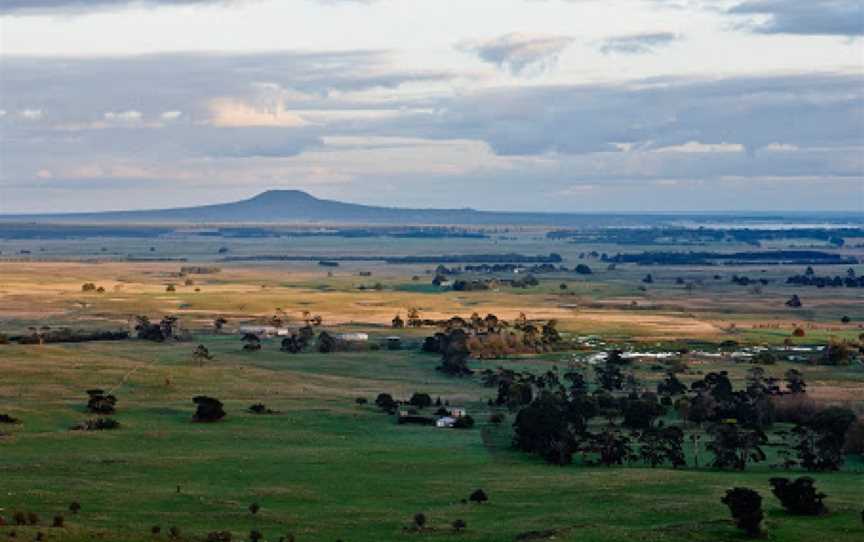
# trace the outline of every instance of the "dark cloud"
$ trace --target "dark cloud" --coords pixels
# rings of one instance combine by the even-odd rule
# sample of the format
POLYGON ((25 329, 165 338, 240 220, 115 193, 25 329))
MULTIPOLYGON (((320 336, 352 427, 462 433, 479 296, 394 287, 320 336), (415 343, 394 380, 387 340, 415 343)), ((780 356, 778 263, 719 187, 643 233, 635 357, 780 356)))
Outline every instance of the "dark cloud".
POLYGON ((410 130, 438 138, 464 138, 486 140, 497 153, 505 155, 532 155, 546 153, 574 154, 617 151, 622 143, 641 149, 656 149, 695 141, 704 144, 737 143, 752 151, 776 142, 808 147, 840 148, 864 143, 864 86, 859 75, 829 74, 807 74, 792 76, 764 77, 735 77, 717 80, 659 79, 624 84, 563 86, 497 89, 444 100, 437 115, 410 119, 410 130))
POLYGON ((753 21, 744 24, 745 28, 758 33, 773 34, 824 35, 855 36, 864 35, 864 2, 857 0, 748 0, 734 6, 727 11, 731 14, 745 16, 762 16, 765 20, 753 21))
POLYGON ((649 33, 610 37, 602 41, 599 47, 601 52, 605 54, 642 54, 649 53, 660 47, 667 46, 681 39, 679 35, 672 33, 649 33))
POLYGON ((467 40, 456 45, 459 50, 476 54, 482 60, 507 70, 516 75, 522 74, 530 70, 537 71, 543 71, 553 64, 559 55, 573 42, 573 38, 565 36, 541 35, 533 35, 517 33, 511 33, 493 39, 483 40, 467 40))

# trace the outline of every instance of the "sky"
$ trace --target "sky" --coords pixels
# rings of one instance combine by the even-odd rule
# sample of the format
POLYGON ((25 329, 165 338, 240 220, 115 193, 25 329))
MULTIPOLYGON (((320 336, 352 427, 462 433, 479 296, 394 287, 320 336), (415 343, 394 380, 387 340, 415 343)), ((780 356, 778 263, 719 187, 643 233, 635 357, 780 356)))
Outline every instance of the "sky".
POLYGON ((864 210, 864 0, 0 0, 0 214, 158 208, 233 201, 271 189, 301 189, 319 197, 377 205, 565 212, 638 211, 864 210))

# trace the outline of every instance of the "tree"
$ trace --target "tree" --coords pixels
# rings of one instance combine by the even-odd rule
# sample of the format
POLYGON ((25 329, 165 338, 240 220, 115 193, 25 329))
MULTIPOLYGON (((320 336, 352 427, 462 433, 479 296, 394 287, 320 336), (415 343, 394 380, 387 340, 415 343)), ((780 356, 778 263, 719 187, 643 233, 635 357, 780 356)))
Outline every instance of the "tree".
POLYGON ((789 513, 797 515, 822 515, 828 512, 822 500, 828 495, 815 490, 815 480, 809 477, 801 477, 793 481, 787 478, 778 478, 770 478, 773 493, 789 513))
POLYGON ((375 400, 375 404, 381 409, 389 412, 395 410, 398 404, 389 393, 380 393, 375 400))
POLYGON ((843 450, 846 432, 856 419, 855 413, 851 410, 839 407, 830 407, 816 413, 808 420, 792 429, 791 433, 798 440, 794 447, 797 452, 801 465, 808 470, 821 471, 831 471, 838 470, 844 461, 843 450))
POLYGON ((611 423, 602 433, 592 436, 592 440, 591 449, 599 454, 599 460, 604 466, 621 465, 635 458, 630 438, 616 429, 611 423))
POLYGON ((326 331, 321 331, 317 339, 317 345, 319 353, 332 353, 336 351, 338 346, 336 338, 326 331))
POLYGON ((220 420, 226 416, 222 403, 217 399, 206 396, 195 396, 192 401, 197 405, 196 411, 193 417, 194 421, 199 422, 214 422, 220 420))
POLYGON ((401 318, 400 314, 396 314, 392 320, 392 327, 396 329, 400 329, 405 327, 405 323, 403 319, 401 318))
POLYGON ((736 423, 720 423, 710 426, 708 432, 714 438, 706 447, 714 454, 713 467, 723 469, 732 468, 743 471, 749 462, 760 462, 766 460, 766 455, 761 447, 767 443, 767 436, 761 430, 755 429, 751 430, 742 428, 736 423))
POLYGON ((799 371, 795 369, 788 369, 785 374, 785 378, 788 391, 792 394, 806 393, 806 383, 803 378, 803 374, 799 371))
POLYGON ((408 402, 412 405, 422 409, 431 406, 433 402, 431 396, 425 393, 414 393, 408 402))
POLYGON ((790 299, 786 301, 785 305, 791 308, 799 308, 803 306, 802 302, 797 294, 795 294, 790 297, 790 299))
POLYGON ((442 335, 439 339, 440 344, 439 347, 442 356, 440 365, 436 369, 444 373, 455 376, 465 376, 474 373, 467 366, 468 360, 470 356, 470 350, 468 346, 468 336, 463 330, 458 328, 452 330, 448 333, 442 335))
POLYGON ((602 365, 597 365, 594 367, 598 383, 604 390, 613 391, 622 389, 624 380, 624 376, 619 366, 609 363, 602 365))
POLYGON ((483 489, 477 489, 471 493, 469 497, 469 501, 476 503, 481 504, 489 501, 488 496, 483 489))
POLYGON ((665 408, 655 401, 651 401, 639 399, 625 401, 622 409, 624 418, 623 425, 632 429, 648 429, 657 418, 665 414, 665 408))
POLYGON ((261 342, 259 337, 253 333, 245 333, 240 340, 244 343, 243 348, 244 351, 249 351, 249 352, 261 350, 261 342))
POLYGON ((457 519, 452 522, 451 526, 455 532, 460 533, 466 529, 467 525, 467 524, 464 520, 460 519, 457 519))
POLYGON ((638 453, 643 462, 653 468, 662 464, 669 463, 675 468, 686 465, 683 449, 683 431, 677 427, 665 427, 663 428, 649 428, 640 433, 638 439, 639 449, 638 453))
POLYGON ((413 327, 422 327, 422 321, 421 316, 419 310, 415 307, 411 307, 407 312, 407 322, 408 326, 413 327))
POLYGON ((193 352, 192 356, 194 361, 200 366, 204 366, 203 365, 205 361, 210 361, 214 359, 207 348, 203 344, 199 344, 193 352))
POLYGON ((427 523, 427 519, 424 513, 418 513, 414 515, 413 520, 415 529, 419 531, 423 529, 427 523))
POLYGON ((657 394, 665 396, 673 396, 685 394, 688 388, 679 380, 674 372, 668 372, 666 378, 657 384, 657 394))
POLYGON ((731 514, 736 523, 737 527, 745 531, 747 535, 754 538, 762 535, 762 530, 761 525, 764 515, 761 505, 762 499, 758 492, 748 488, 737 487, 726 491, 726 495, 721 499, 722 503, 728 506, 731 514))
POLYGON ((228 321, 222 316, 217 316, 213 321, 213 326, 216 333, 218 334, 222 332, 225 325, 228 321))
POLYGON ((100 389, 92 389, 87 390, 88 398, 87 409, 89 412, 103 415, 114 414, 116 410, 116 406, 117 400, 115 396, 100 389))

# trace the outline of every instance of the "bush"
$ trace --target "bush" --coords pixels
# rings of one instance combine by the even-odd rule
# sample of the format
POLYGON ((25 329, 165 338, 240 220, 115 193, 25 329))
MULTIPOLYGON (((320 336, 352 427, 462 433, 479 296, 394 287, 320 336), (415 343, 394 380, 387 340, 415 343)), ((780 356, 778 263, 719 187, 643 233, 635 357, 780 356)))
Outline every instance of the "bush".
POLYGON ((248 409, 250 413, 257 414, 275 414, 278 412, 268 408, 265 404, 261 403, 257 403, 252 405, 248 409))
POLYGON ((87 406, 87 410, 92 413, 99 414, 115 414, 117 400, 115 396, 107 393, 100 389, 92 389, 85 392, 89 395, 87 406))
POLYGON ((368 401, 366 398, 362 397, 359 397, 355 399, 355 403, 359 405, 364 405, 368 403, 368 401))
POLYGON ((453 521, 451 525, 455 532, 459 533, 460 532, 464 531, 467 526, 466 522, 465 521, 461 519, 456 519, 458 520, 453 521))
POLYGON ((78 514, 81 509, 81 505, 77 501, 73 501, 69 506, 69 511, 74 515, 78 514))
POLYGON ((72 430, 91 431, 112 430, 120 428, 120 423, 111 418, 103 418, 98 418, 90 419, 70 428, 72 430))
POLYGON ((427 519, 425 515, 421 512, 414 515, 413 520, 414 525, 417 530, 422 530, 427 523, 427 519))
POLYGON ((489 500, 487 495, 483 489, 477 489, 469 495, 469 500, 476 503, 481 504, 489 500))
POLYGON ((0 414, 0 423, 5 424, 16 424, 16 425, 21 423, 19 419, 13 417, 6 414, 0 414))
POLYGON ((758 492, 748 488, 737 487, 726 491, 726 495, 721 499, 722 503, 728 506, 731 514, 736 523, 737 527, 745 531, 746 534, 751 537, 759 537, 762 533, 761 523, 764 517, 761 505, 762 499, 758 492))
POLYGON ((192 420, 198 422, 214 422, 220 420, 226 416, 222 403, 217 399, 206 396, 195 396, 192 401, 198 406, 192 420))
POLYGON ((249 510, 252 515, 256 515, 260 509, 260 505, 257 503, 253 503, 249 505, 249 510))
POLYGON ((52 522, 52 526, 55 528, 63 528, 64 526, 65 520, 63 516, 58 514, 59 515, 55 515, 52 522))
POLYGON ((258 542, 263 539, 263 535, 260 531, 256 530, 251 530, 249 536, 249 541, 252 542, 258 542))
POLYGON ((232 542, 232 534, 228 531, 215 531, 208 533, 206 538, 206 542, 232 542))
POLYGON ((175 539, 180 538, 181 534, 181 532, 179 528, 175 526, 171 526, 169 530, 169 537, 175 539))
POLYGON ((786 478, 771 478, 770 483, 774 494, 789 513, 797 515, 822 515, 828 512, 822 500, 827 496, 817 491, 814 485, 816 481, 809 477, 801 477, 793 481, 786 478))
POLYGON ((425 408, 431 406, 433 403, 431 396, 425 393, 414 393, 410 399, 408 403, 419 408, 425 408))
POLYGON ((39 518, 37 514, 33 512, 28 512, 27 515, 27 523, 30 525, 37 525, 39 522, 39 518))
POLYGON ((151 534, 155 536, 161 533, 161 526, 157 525, 153 525, 150 530, 151 534))

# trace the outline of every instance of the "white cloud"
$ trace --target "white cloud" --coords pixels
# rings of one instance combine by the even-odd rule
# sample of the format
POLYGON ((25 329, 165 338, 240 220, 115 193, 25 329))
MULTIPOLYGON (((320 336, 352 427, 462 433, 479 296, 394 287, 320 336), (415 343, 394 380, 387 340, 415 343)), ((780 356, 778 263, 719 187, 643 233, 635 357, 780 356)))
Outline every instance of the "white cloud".
POLYGON ((231 98, 216 98, 209 102, 210 119, 213 125, 220 127, 298 127, 303 126, 307 123, 300 116, 293 112, 285 110, 283 104, 279 103, 266 108, 256 107, 237 99, 231 98))
POLYGON ((44 116, 44 112, 40 109, 26 109, 19 111, 19 117, 28 120, 41 120, 44 116))
POLYGON ((529 72, 534 73, 543 72, 556 62, 559 55, 575 40, 571 37, 565 36, 516 33, 511 33, 496 38, 485 40, 466 40, 456 45, 457 49, 466 52, 475 53, 483 62, 491 63, 516 75, 521 75, 529 72))
POLYGON ((140 111, 132 110, 126 110, 128 111, 115 112, 111 111, 106 112, 103 116, 106 121, 113 122, 128 123, 132 124, 142 121, 143 115, 140 111))

